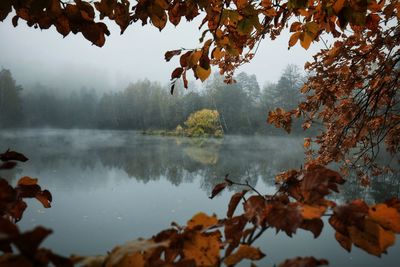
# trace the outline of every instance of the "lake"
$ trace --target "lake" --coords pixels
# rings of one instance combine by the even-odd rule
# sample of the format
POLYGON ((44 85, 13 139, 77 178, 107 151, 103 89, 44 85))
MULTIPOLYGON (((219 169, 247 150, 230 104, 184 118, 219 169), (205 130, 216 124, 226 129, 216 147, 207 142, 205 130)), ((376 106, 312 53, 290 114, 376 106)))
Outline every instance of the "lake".
MULTIPOLYGON (((40 225, 53 229, 54 233, 47 238, 43 246, 63 255, 78 254, 85 255, 104 254, 116 245, 141 237, 148 238, 166 228, 174 221, 183 225, 197 212, 216 213, 220 218, 225 215, 230 197, 234 192, 232 188, 212 200, 208 198, 214 185, 221 182, 226 173, 234 181, 247 181, 265 194, 275 192, 274 178, 277 173, 292 168, 300 168, 303 161, 302 138, 276 137, 249 137, 227 136, 223 139, 213 139, 205 140, 169 137, 145 136, 133 131, 83 130, 64 130, 42 129, 38 130, 4 130, 0 132, 0 152, 9 148, 25 154, 30 160, 18 165, 16 169, 1 172, 1 176, 6 177, 13 185, 22 175, 38 178, 41 186, 53 194, 53 203, 51 209, 45 209, 35 200, 29 200, 27 209, 18 225, 25 230, 40 225)), ((269 230, 255 243, 267 256, 261 261, 257 262, 257 266, 272 266, 288 258, 299 256, 312 256, 329 259, 330 266, 380 266, 391 267, 400 266, 399 244, 389 248, 387 255, 377 258, 353 246, 353 251, 349 253, 342 249, 335 239, 333 230, 325 220, 325 227, 320 237, 315 240, 311 233, 301 230, 291 239, 283 233, 275 234, 275 230, 269 230)), ((369 189, 361 188, 356 181, 350 181, 342 187, 341 194, 332 196, 341 203, 356 198, 364 198, 369 202, 382 201, 392 196, 399 196, 399 177, 389 176, 375 179, 369 189)), ((250 266, 247 261, 243 266, 250 266)))

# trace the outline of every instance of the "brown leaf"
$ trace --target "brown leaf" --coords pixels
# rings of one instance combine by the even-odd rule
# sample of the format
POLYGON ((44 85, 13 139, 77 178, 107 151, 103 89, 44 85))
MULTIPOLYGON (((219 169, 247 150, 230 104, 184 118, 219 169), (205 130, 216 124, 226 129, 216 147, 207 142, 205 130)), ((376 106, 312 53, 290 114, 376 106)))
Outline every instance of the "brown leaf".
POLYGON ((229 185, 225 182, 217 184, 216 184, 213 189, 210 197, 208 198, 212 199, 213 198, 218 194, 224 189, 225 189, 226 185, 227 186, 229 185))
POLYGON ((15 244, 18 248, 21 253, 21 254, 26 255, 32 258, 33 258, 42 242, 52 231, 43 227, 39 226, 34 229, 35 230, 25 232, 20 235, 14 242, 15 244))
POLYGON ((368 214, 369 208, 364 201, 360 200, 355 200, 351 202, 351 203, 335 207, 333 210, 334 214, 330 217, 329 222, 334 229, 339 232, 343 235, 347 236, 349 235, 348 231, 348 227, 353 225, 359 228, 362 228, 364 224, 365 218, 368 214))
POLYGON ((6 162, 2 163, 4 164, 0 164, 0 170, 3 169, 13 169, 17 164, 16 162, 10 161, 8 161, 6 162))
POLYGON ((219 261, 220 255, 220 244, 221 246, 220 238, 220 234, 217 230, 217 232, 207 233, 203 233, 195 232, 191 238, 191 239, 185 241, 183 245, 183 251, 184 259, 191 259, 195 261, 198 266, 216 266, 219 261))
POLYGON ((232 217, 236 208, 240 201, 243 197, 248 191, 249 190, 243 190, 242 192, 238 192, 236 193, 232 196, 228 206, 227 217, 230 218, 232 217))
POLYGON ((240 245, 240 246, 236 252, 230 255, 226 258, 225 258, 224 262, 227 266, 231 266, 236 264, 243 260, 243 259, 258 260, 264 257, 265 255, 257 248, 252 247, 248 245, 240 245))
POLYGON ((312 232, 314 236, 314 238, 317 238, 320 234, 322 231, 324 225, 322 220, 320 219, 313 219, 311 220, 303 220, 300 225, 300 228, 312 232))
POLYGON ((52 197, 51 193, 47 190, 43 190, 45 191, 38 192, 35 196, 36 199, 40 201, 45 208, 50 208, 51 206, 52 197))
POLYGON ((0 160, 5 161, 18 161, 25 162, 29 159, 22 154, 14 151, 7 150, 5 153, 1 154, 0 155, 0 160))
POLYGON ((351 250, 352 244, 352 240, 347 236, 340 234, 342 233, 336 232, 335 233, 335 238, 343 248, 347 250, 349 253, 351 250))
POLYGON ((300 226, 303 220, 300 210, 297 203, 290 203, 286 205, 279 203, 275 203, 267 206, 271 207, 270 208, 267 217, 266 215, 266 220, 269 225, 277 229, 277 231, 281 230, 285 231, 286 234, 291 237, 296 231, 300 226))
POLYGON ((253 222, 261 226, 265 225, 265 221, 267 214, 268 216, 269 209, 268 209, 266 201, 264 197, 258 195, 254 195, 254 196, 249 197, 245 203, 243 204, 244 206, 245 216, 248 220, 253 222))
POLYGON ((323 265, 327 265, 329 264, 327 260, 323 259, 318 260, 313 257, 298 257, 296 258, 287 260, 279 265, 278 267, 314 267, 323 265))
POLYGON ((228 256, 239 244, 243 234, 242 234, 245 227, 247 223, 247 220, 244 215, 240 215, 242 216, 237 216, 226 220, 224 223, 224 233, 226 242, 230 244, 229 245, 225 252, 225 256, 228 256))
POLYGON ((177 55, 181 55, 180 54, 182 50, 180 48, 179 50, 175 50, 167 51, 164 56, 166 61, 168 62, 172 59, 171 58, 177 55))
POLYGON ((171 76, 171 80, 175 79, 180 78, 182 74, 184 69, 181 67, 176 68, 172 73, 171 76))
POLYGON ((12 10, 12 0, 3 0, 1 1, 0 2, 0 21, 3 21, 8 15, 12 10))
POLYGON ((393 232, 387 231, 378 224, 370 220, 365 220, 365 223, 361 229, 355 226, 350 226, 349 229, 350 238, 354 244, 367 252, 376 256, 380 256, 382 253, 386 252, 386 249, 394 244, 395 240, 395 236, 393 232))

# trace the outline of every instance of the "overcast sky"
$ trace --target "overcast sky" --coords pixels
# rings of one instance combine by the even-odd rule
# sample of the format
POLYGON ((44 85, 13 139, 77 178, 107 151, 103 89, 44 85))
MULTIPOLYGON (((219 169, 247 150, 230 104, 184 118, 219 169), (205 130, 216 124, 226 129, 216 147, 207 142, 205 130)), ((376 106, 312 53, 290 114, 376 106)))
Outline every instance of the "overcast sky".
MULTIPOLYGON (((198 41, 201 32, 197 28, 199 23, 184 23, 176 28, 171 25, 167 26, 161 33, 154 27, 147 25, 143 28, 140 23, 130 26, 123 35, 119 35, 119 28, 110 26, 111 35, 106 40, 105 47, 99 48, 93 45, 80 34, 76 35, 71 34, 64 38, 55 31, 54 27, 44 30, 30 28, 20 19, 18 27, 13 28, 10 15, 4 22, 0 22, 0 67, 10 69, 18 83, 26 86, 36 82, 65 89, 69 88, 92 87, 102 90, 121 90, 130 82, 146 78, 165 84, 169 83, 170 73, 177 65, 178 61, 164 62, 164 51, 180 48, 194 48, 199 46, 198 41)), ((286 33, 273 42, 267 39, 261 44, 257 54, 252 62, 242 67, 239 71, 244 71, 250 74, 255 74, 261 86, 269 81, 276 81, 287 64, 296 64, 303 68, 305 62, 317 51, 321 44, 314 44, 307 52, 299 44, 288 51, 287 44, 290 35, 286 33)))

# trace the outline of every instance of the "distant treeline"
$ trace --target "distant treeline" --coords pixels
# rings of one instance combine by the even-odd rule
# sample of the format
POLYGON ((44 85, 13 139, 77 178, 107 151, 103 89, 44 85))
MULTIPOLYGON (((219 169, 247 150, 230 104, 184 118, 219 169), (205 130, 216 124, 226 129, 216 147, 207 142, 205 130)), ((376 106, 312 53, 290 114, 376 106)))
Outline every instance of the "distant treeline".
MULTIPOLYGON (((191 113, 205 108, 218 110, 221 118, 221 126, 226 134, 285 134, 282 130, 267 124, 266 119, 269 110, 279 107, 286 109, 294 108, 303 99, 298 89, 302 86, 303 78, 297 66, 289 65, 283 72, 278 82, 269 84, 260 89, 256 76, 243 73, 237 75, 235 84, 225 84, 222 77, 216 75, 207 82, 202 90, 185 90, 179 87, 171 97, 168 86, 162 86, 158 83, 145 80, 130 84, 123 90, 116 92, 111 92, 100 95, 93 89, 83 89, 62 94, 58 91, 38 84, 28 89, 18 86, 10 71, 5 69, 0 71, 0 124, 2 128, 21 127, 87 128, 98 129, 130 129, 137 130, 160 129, 171 130, 184 123, 191 113)), ((300 121, 294 123, 293 132, 300 135, 303 131, 300 121)))

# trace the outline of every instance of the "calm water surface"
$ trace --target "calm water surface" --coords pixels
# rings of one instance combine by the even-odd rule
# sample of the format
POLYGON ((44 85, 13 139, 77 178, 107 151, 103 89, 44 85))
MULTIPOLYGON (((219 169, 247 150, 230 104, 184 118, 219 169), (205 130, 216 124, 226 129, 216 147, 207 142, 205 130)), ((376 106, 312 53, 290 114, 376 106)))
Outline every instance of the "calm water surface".
MULTIPOLYGON (((225 174, 229 173, 232 180, 249 182, 262 192, 271 193, 275 191, 274 176, 281 171, 300 167, 303 160, 302 139, 283 137, 226 137, 222 140, 194 140, 183 138, 144 136, 132 131, 60 130, 0 131, 0 151, 10 148, 24 153, 30 160, 10 172, 1 174, 15 184, 18 178, 26 175, 39 178, 40 185, 53 193, 53 208, 45 209, 35 201, 29 201, 28 208, 19 224, 22 229, 30 229, 40 224, 55 231, 45 242, 44 246, 64 255, 75 253, 86 255, 104 254, 114 246, 139 237, 149 237, 168 227, 172 221, 182 224, 199 211, 224 217, 232 191, 228 191, 212 200, 208 198, 214 185, 222 181, 225 174)), ((393 267, 400 266, 400 245, 390 247, 387 255, 377 258, 354 247, 352 253, 346 253, 335 240, 333 230, 325 221, 325 228, 319 239, 314 239, 311 233, 300 230, 292 239, 281 233, 277 234, 272 230, 267 232, 256 243, 268 256, 257 266, 272 266, 287 258, 299 256, 312 256, 329 259, 331 266, 378 266, 393 267)), ((399 195, 399 177, 381 177, 368 189, 360 188, 356 182, 349 182, 339 195, 333 196, 340 202, 360 197, 372 202, 399 195)))

